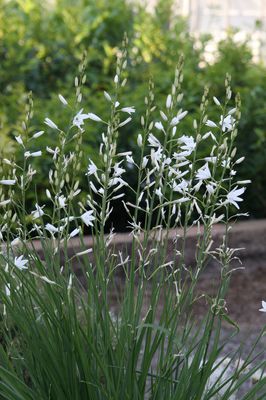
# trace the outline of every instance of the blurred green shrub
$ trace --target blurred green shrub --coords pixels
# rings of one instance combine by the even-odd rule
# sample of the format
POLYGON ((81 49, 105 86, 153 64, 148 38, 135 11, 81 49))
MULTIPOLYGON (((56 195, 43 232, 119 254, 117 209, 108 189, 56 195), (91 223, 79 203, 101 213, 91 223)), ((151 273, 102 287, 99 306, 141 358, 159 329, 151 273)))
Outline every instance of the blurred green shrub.
MULTIPOLYGON (((232 76, 232 86, 241 93, 243 108, 238 147, 240 153, 245 155, 247 160, 239 170, 240 176, 253 181, 247 192, 243 209, 250 211, 252 217, 266 217, 266 111, 266 93, 265 66, 253 63, 251 52, 247 43, 235 44, 231 35, 219 44, 216 61, 211 65, 202 64, 205 45, 211 37, 206 36, 196 40, 189 34, 185 20, 179 17, 173 17, 172 8, 173 0, 157 0, 156 11, 152 14, 147 12, 144 6, 124 0, 56 0, 43 2, 42 0, 0 0, 0 115, 1 137, 0 152, 12 154, 14 134, 20 133, 27 91, 32 91, 35 101, 34 130, 43 129, 43 119, 48 116, 63 126, 68 124, 69 116, 59 104, 57 94, 61 93, 68 99, 73 99, 73 82, 82 52, 86 50, 88 59, 87 80, 84 90, 84 104, 87 112, 91 111, 104 116, 106 103, 102 97, 102 90, 108 90, 114 73, 114 57, 126 30, 130 39, 129 80, 130 84, 124 96, 125 104, 136 106, 138 113, 135 118, 139 118, 142 112, 149 79, 155 77, 156 100, 159 109, 165 99, 179 55, 184 54, 186 66, 184 80, 184 108, 190 111, 190 117, 186 119, 188 130, 202 94, 204 84, 210 84, 211 94, 221 99, 224 97, 224 87, 221 79, 228 71, 232 76)), ((125 131, 120 141, 121 150, 130 148, 134 151, 137 131, 125 131)), ((45 186, 48 178, 49 164, 41 164, 41 173, 37 178, 37 185, 45 186)), ((97 131, 90 127, 85 145, 93 150, 97 144, 97 131)), ((54 139, 46 133, 40 139, 42 150, 54 139)), ((124 228, 125 222, 121 217, 117 227, 124 228)), ((210 117, 216 109, 210 104, 210 117)), ((29 201, 34 202, 35 191, 29 201)), ((135 178, 132 173, 131 180, 133 185, 135 178)), ((84 169, 87 163, 85 158, 84 169)))

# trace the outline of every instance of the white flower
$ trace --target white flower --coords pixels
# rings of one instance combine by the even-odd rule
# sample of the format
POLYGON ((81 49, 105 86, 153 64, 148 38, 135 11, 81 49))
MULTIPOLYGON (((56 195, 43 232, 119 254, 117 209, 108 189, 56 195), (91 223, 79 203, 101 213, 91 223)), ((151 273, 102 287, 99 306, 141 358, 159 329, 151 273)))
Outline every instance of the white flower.
POLYGON ((46 148, 47 152, 53 155, 53 160, 56 160, 57 157, 60 151, 61 150, 57 147, 54 149, 51 148, 47 146, 46 148))
POLYGON ((10 203, 11 201, 9 198, 8 200, 4 200, 0 202, 0 206, 4 206, 10 203))
POLYGON ((171 158, 169 157, 165 158, 164 159, 163 164, 166 165, 170 165, 171 163, 171 158))
POLYGON ((155 125, 156 129, 160 130, 160 131, 164 130, 164 128, 162 124, 162 122, 155 122, 155 125))
POLYGON ((262 301, 262 308, 258 310, 260 311, 263 312, 266 312, 266 301, 262 301))
POLYGON ((49 118, 45 118, 44 123, 50 127, 50 128, 54 129, 58 129, 57 125, 50 119, 49 118))
POLYGON ((165 121, 169 120, 168 119, 166 115, 163 111, 160 111, 160 114, 163 120, 165 121))
POLYGON ((177 185, 174 181, 173 188, 173 190, 177 192, 182 193, 186 191, 188 187, 189 182, 183 179, 182 179, 180 183, 178 184, 177 185))
POLYGON ((235 164, 239 164, 243 162, 245 158, 246 157, 241 157, 235 161, 235 164))
POLYGON ((66 205, 66 200, 65 196, 62 195, 58 197, 58 204, 60 208, 64 208, 66 205))
POLYGON ((95 194, 98 194, 98 191, 92 181, 89 181, 90 188, 92 189, 95 194))
POLYGON ((75 256, 80 256, 91 253, 93 250, 94 249, 90 248, 89 249, 76 253, 75 256))
POLYGON ((116 177, 118 177, 122 175, 123 172, 124 174, 125 170, 125 169, 119 167, 119 166, 121 163, 120 161, 118 164, 117 162, 114 166, 114 172, 113 176, 116 177))
POLYGON ((216 123, 212 122, 214 121, 208 120, 207 120, 205 124, 206 126, 214 128, 215 127, 217 127, 216 123))
POLYGON ((66 106, 68 103, 66 99, 60 94, 58 96, 60 101, 61 101, 62 104, 66 106))
POLYGON ((15 266, 20 270, 23 270, 29 268, 25 265, 29 262, 28 261, 27 259, 23 259, 23 255, 22 255, 18 257, 15 257, 14 262, 15 266))
POLYGON ((42 151, 40 150, 41 151, 32 152, 30 155, 33 157, 38 157, 42 155, 42 151))
POLYGON ((171 120, 170 125, 171 126, 176 126, 179 122, 179 121, 178 117, 175 117, 171 120))
POLYGON ((210 195, 214 193, 215 189, 215 185, 213 184, 207 184, 206 187, 207 191, 210 195))
POLYGON ((155 190, 155 193, 159 198, 161 200, 163 196, 161 189, 162 188, 159 188, 155 190))
POLYGON ((95 175, 96 171, 97 173, 97 168, 95 164, 94 165, 93 161, 90 160, 90 164, 88 165, 88 169, 86 175, 88 176, 95 175))
POLYGON ((213 141, 217 142, 216 138, 215 137, 211 131, 208 131, 207 133, 202 136, 202 140, 205 140, 209 138, 210 137, 211 137, 213 141))
POLYGON ((26 151, 24 154, 25 159, 26 158, 29 158, 31 154, 29 151, 26 151))
POLYGON ((33 217, 33 219, 36 219, 41 217, 44 213, 42 209, 44 208, 44 206, 40 207, 36 202, 35 206, 36 210, 32 211, 31 213, 33 217))
POLYGON ((134 160, 132 156, 127 155, 126 158, 127 163, 128 163, 130 168, 134 167, 133 166, 132 164, 134 164, 134 160))
POLYGON ((108 182, 109 187, 114 186, 118 184, 120 185, 114 190, 116 191, 120 188, 124 186, 127 186, 128 185, 127 182, 125 182, 122 178, 118 177, 112 177, 114 178, 110 179, 109 184, 108 182))
POLYGON ((221 106, 221 104, 219 100, 214 96, 213 98, 214 102, 217 106, 221 106))
POLYGON ((3 179, 5 180, 0 180, 0 184, 5 185, 15 185, 16 181, 17 180, 6 179, 8 180, 3 179))
POLYGON ((170 126, 175 126, 187 115, 188 111, 183 111, 185 112, 182 112, 172 119, 170 123, 170 126))
POLYGON ((223 220, 224 216, 224 214, 221 215, 217 217, 216 216, 215 212, 211 219, 211 225, 212 225, 216 224, 222 220, 223 220))
POLYGON ((31 152, 27 151, 24 153, 25 158, 34 157, 38 157, 42 155, 42 151, 38 151, 30 153, 31 152))
POLYGON ((204 160, 208 162, 210 162, 214 164, 217 162, 217 157, 213 156, 209 157, 205 157, 204 160))
POLYGON ((12 162, 9 160, 5 158, 3 159, 3 163, 4 163, 8 165, 12 166, 12 162))
POLYGON ((118 126, 119 127, 123 127, 124 126, 132 120, 132 118, 130 117, 120 123, 118 126))
POLYGON ((74 221, 76 218, 75 217, 70 215, 71 216, 68 216, 64 218, 61 219, 61 222, 65 224, 69 224, 67 223, 74 221))
POLYGON ((222 115, 220 121, 220 125, 222 126, 222 130, 223 132, 228 131, 228 132, 232 130, 234 126, 235 120, 232 116, 233 115, 228 115, 224 118, 222 115))
POLYGON ((184 111, 180 113, 177 115, 177 117, 179 120, 180 122, 188 113, 188 111, 184 111))
POLYGON ((87 119, 88 118, 94 121, 98 122, 102 122, 102 119, 95 114, 93 113, 88 113, 87 115, 87 119))
POLYGON ((184 158, 191 155, 191 152, 189 151, 183 151, 179 153, 175 152, 174 152, 173 156, 175 160, 176 159, 178 161, 186 159, 184 158))
POLYGON ((193 137, 192 136, 188 136, 184 135, 178 139, 179 143, 184 143, 182 144, 184 145, 180 146, 182 150, 192 152, 196 147, 196 142, 195 142, 193 137))
POLYGON ((10 284, 6 284, 5 286, 5 290, 6 296, 8 296, 9 297, 11 292, 10 291, 10 284))
POLYGON ((135 113, 135 109, 132 105, 132 107, 125 107, 121 109, 121 111, 127 113, 131 115, 133 113, 135 113))
POLYGON ((239 209, 239 205, 236 203, 244 201, 243 200, 243 199, 238 196, 242 195, 245 191, 245 188, 236 189, 239 187, 237 186, 227 194, 227 198, 224 204, 232 204, 238 209, 239 209))
POLYGON ((138 134, 137 140, 137 144, 140 148, 142 146, 143 142, 142 135, 140 134, 138 134))
POLYGON ((123 152, 116 154, 117 157, 121 157, 129 155, 129 156, 132 155, 132 151, 125 151, 127 152, 123 152))
POLYGON ((236 108, 231 108, 233 109, 229 110, 228 114, 231 115, 235 113, 236 112, 236 108))
POLYGON ((208 163, 207 163, 197 171, 196 178, 202 181, 203 180, 205 180, 211 178, 211 174, 209 168, 208 163))
POLYGON ((125 196, 125 194, 123 193, 120 194, 112 197, 112 201, 113 200, 119 199, 125 196))
POLYGON ((85 213, 81 215, 81 218, 85 225, 88 226, 93 226, 92 220, 93 222, 95 219, 95 217, 93 215, 93 210, 89 210, 91 211, 86 211, 85 213))
POLYGON ((181 197, 181 198, 176 200, 175 203, 177 204, 186 202, 190 200, 188 197, 181 197))
POLYGON ((107 101, 111 102, 112 101, 111 97, 108 92, 104 91, 104 95, 107 101))
POLYGON ((37 132, 33 135, 33 138, 35 139, 43 135, 44 131, 39 131, 37 132))
POLYGON ((226 168, 230 168, 230 164, 231 160, 229 156, 227 159, 222 160, 221 165, 222 167, 226 168))
POLYGON ((187 175, 189 172, 189 170, 186 170, 182 172, 181 171, 178 167, 177 169, 175 168, 170 167, 169 170, 169 178, 173 174, 175 175, 175 179, 179 179, 183 178, 183 176, 187 175))
POLYGON ((177 166, 179 168, 181 168, 183 166, 190 165, 187 167, 191 168, 192 166, 189 160, 185 160, 183 161, 178 163, 177 166))
POLYGON ((19 136, 15 136, 16 141, 21 145, 23 146, 24 144, 23 145, 23 141, 20 134, 19 136))
POLYGON ((141 167, 144 168, 147 166, 148 162, 148 159, 145 155, 143 158, 141 167))
POLYGON ((166 107, 168 110, 171 106, 172 102, 172 97, 170 93, 167 97, 166 102, 166 107))
POLYGON ((81 126, 84 125, 84 120, 89 118, 88 115, 83 113, 83 109, 81 109, 74 117, 72 122, 73 126, 77 126, 80 130, 81 128, 81 126))
POLYGON ((251 182, 251 180, 241 180, 243 181, 238 181, 235 183, 240 184, 242 185, 243 183, 245 185, 246 184, 250 184, 251 182))
MULTIPOLYGON (((45 226, 45 229, 49 231, 51 233, 55 233, 59 231, 60 230, 53 225, 49 223, 48 222, 45 226)), ((61 230, 64 228, 62 227, 59 229, 61 230)))
POLYGON ((71 190, 69 196, 70 199, 72 199, 76 196, 81 192, 81 189, 77 189, 76 191, 71 190))
POLYGON ((80 232, 80 228, 78 228, 74 229, 71 233, 70 231, 69 237, 72 238, 79 234, 80 232))
POLYGON ((55 150, 54 150, 48 146, 46 146, 46 148, 47 152, 54 155, 55 154, 55 150))
POLYGON ((161 143, 159 141, 153 134, 149 134, 148 139, 149 145, 155 147, 160 147, 161 145, 161 143))
POLYGON ((160 147, 155 151, 153 148, 151 151, 151 160, 152 164, 156 166, 157 170, 159 167, 158 163, 162 158, 162 149, 160 147))

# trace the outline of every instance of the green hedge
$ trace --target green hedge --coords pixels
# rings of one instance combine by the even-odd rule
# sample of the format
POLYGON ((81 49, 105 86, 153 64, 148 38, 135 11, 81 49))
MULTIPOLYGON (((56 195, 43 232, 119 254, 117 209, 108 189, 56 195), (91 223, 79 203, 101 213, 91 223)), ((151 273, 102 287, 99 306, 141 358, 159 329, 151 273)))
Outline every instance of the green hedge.
MULTIPOLYGON (((184 54, 186 66, 184 80, 184 108, 190 111, 190 117, 182 125, 184 129, 189 126, 201 97, 204 85, 210 84, 211 94, 223 100, 224 94, 223 78, 228 71, 232 76, 232 85, 241 95, 243 107, 238 146, 239 153, 245 155, 247 160, 239 170, 240 176, 253 181, 246 193, 243 211, 249 211, 252 217, 266 217, 266 111, 266 69, 264 65, 254 63, 247 43, 235 44, 231 35, 219 44, 217 59, 213 65, 202 66, 204 48, 210 37, 202 37, 197 44, 188 32, 186 21, 180 18, 172 18, 172 0, 158 0, 155 14, 149 14, 143 6, 137 6, 124 0, 74 0, 57 0, 49 2, 38 0, 28 0, 6 1, 2 0, 0 14, 0 108, 1 140, 0 149, 3 154, 14 152, 14 134, 19 133, 24 114, 26 93, 32 90, 35 108, 33 131, 43 129, 43 119, 48 116, 63 126, 68 123, 69 116, 59 104, 57 94, 61 93, 68 99, 72 100, 74 95, 73 82, 82 53, 86 49, 88 58, 87 79, 84 91, 84 106, 86 111, 104 115, 106 103, 102 95, 103 89, 108 91, 114 74, 115 55, 126 30, 130 39, 129 52, 129 85, 124 95, 125 104, 136 106, 138 113, 134 116, 136 123, 144 108, 144 97, 147 91, 149 77, 154 77, 155 81, 156 101, 159 107, 164 102, 177 60, 181 53, 184 54)), ((134 151, 137 132, 132 127, 130 131, 125 130, 120 141, 121 150, 130 148, 134 151)), ((41 168, 42 173, 36 177, 37 186, 45 186, 48 178, 49 165, 42 162, 41 168)), ((90 127, 86 135, 86 146, 94 148, 97 144, 97 132, 90 127)), ((42 148, 53 141, 53 137, 46 134, 39 140, 42 148)), ((118 226, 122 229, 126 223, 121 217, 118 226)), ((210 117, 216 112, 210 101, 210 117)), ((33 202, 35 194, 33 189, 29 202, 33 202)), ((84 170, 88 162, 84 158, 84 170)), ((134 184, 134 175, 130 179, 134 184)))

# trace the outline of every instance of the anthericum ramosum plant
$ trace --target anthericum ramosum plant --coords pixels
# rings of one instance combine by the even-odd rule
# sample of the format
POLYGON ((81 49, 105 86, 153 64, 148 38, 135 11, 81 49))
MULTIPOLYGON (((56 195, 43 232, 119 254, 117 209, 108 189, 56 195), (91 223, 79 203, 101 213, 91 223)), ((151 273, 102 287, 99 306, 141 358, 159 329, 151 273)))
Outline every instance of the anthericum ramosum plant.
POLYGON ((126 83, 127 39, 118 55, 112 93, 103 92, 110 111, 109 118, 105 120, 82 105, 82 85, 86 82, 85 61, 81 63, 79 76, 75 77, 76 103, 71 105, 60 93, 59 103, 69 115, 70 125, 66 128, 46 117, 43 129, 33 133, 30 124, 33 113, 33 102, 29 95, 26 116, 21 133, 14 136, 23 158, 22 166, 14 160, 1 160, 2 175, 0 181, 1 270, 0 277, 1 321, 0 394, 2 399, 15 400, 142 399, 163 400, 234 399, 244 387, 243 399, 263 399, 266 395, 265 364, 252 348, 243 358, 240 347, 227 355, 225 346, 230 338, 220 337, 223 320, 231 323, 236 336, 238 329, 228 315, 225 300, 230 280, 236 249, 229 248, 228 237, 231 222, 236 220, 247 182, 237 180, 236 166, 244 160, 237 155, 235 143, 240 112, 240 100, 237 96, 232 107, 230 76, 225 79, 225 101, 213 99, 221 115, 218 121, 208 120, 208 88, 204 90, 198 118, 188 132, 182 132, 182 121, 188 113, 182 109, 183 61, 181 57, 164 108, 157 113, 152 81, 145 99, 146 112, 140 119, 140 128, 136 138, 139 155, 117 151, 118 138, 134 116, 135 108, 130 104, 121 104, 121 94, 126 83), (24 193, 34 191, 35 157, 51 157, 51 167, 49 174, 50 188, 46 190, 47 201, 52 207, 39 203, 37 190, 35 208, 30 210, 24 193), (105 226, 112 212, 112 202, 119 199, 128 214, 128 224, 130 228, 131 246, 122 250, 117 249, 114 230, 106 233, 105 226), (198 281, 211 257, 220 262, 220 278, 216 295, 212 297, 198 291, 198 281), (95 154, 87 155, 83 143, 88 124, 100 124, 102 128, 101 144, 95 154), (186 257, 188 232, 195 226, 198 232, 193 265, 188 264, 186 257), (48 130, 58 137, 57 147, 38 148, 38 138, 48 130), (224 225, 224 237, 219 246, 214 248, 212 230, 216 223, 224 225), (126 180, 127 168, 133 168, 138 178, 137 188, 132 189, 126 180), (195 311, 198 300, 204 296, 207 304, 205 314, 200 318, 195 311), (82 193, 79 187, 79 174, 86 174, 88 181, 88 193, 82 193), (125 188, 134 192, 135 202, 127 202, 125 188), (82 156, 88 159, 87 171, 80 171, 82 156), (211 153, 202 158, 201 146, 211 148, 211 153), (84 238, 84 227, 91 227, 91 239, 84 238), (68 150, 71 141, 76 145, 74 153, 68 150), (255 373, 258 377, 254 385, 250 384, 255 373))

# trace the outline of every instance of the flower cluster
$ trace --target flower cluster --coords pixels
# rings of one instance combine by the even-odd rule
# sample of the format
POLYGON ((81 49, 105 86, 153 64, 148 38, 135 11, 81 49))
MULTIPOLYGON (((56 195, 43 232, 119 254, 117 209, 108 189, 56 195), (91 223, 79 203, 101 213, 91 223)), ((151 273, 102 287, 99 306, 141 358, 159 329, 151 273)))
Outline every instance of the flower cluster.
MULTIPOLYGON (((225 299, 229 281, 238 249, 229 248, 228 235, 231 220, 235 221, 248 181, 237 179, 237 166, 245 160, 237 154, 235 143, 240 112, 240 100, 238 95, 233 104, 229 75, 225 81, 225 100, 213 98, 218 117, 215 121, 208 118, 209 90, 204 89, 199 112, 189 128, 183 129, 183 121, 189 122, 190 113, 182 104, 183 61, 182 56, 175 71, 173 83, 162 108, 157 109, 153 82, 149 82, 145 113, 139 116, 133 105, 123 103, 121 94, 126 83, 127 39, 118 54, 113 87, 102 93, 110 111, 108 117, 97 116, 87 105, 81 106, 83 89, 86 79, 84 59, 74 80, 76 95, 74 104, 59 93, 59 104, 69 116, 70 125, 65 127, 46 116, 43 129, 33 133, 30 126, 33 104, 29 95, 23 129, 14 137, 21 154, 22 164, 13 159, 4 159, 0 181, 0 221, 1 263, 0 284, 5 344, 3 348, 4 362, 0 369, 1 395, 5 389, 8 397, 20 387, 28 398, 37 398, 41 392, 45 398, 62 398, 62 386, 70 398, 149 398, 178 397, 182 392, 183 398, 226 395, 231 398, 239 386, 261 367, 253 367, 243 379, 243 369, 251 363, 249 355, 243 365, 223 356, 224 345, 219 339, 222 319, 231 323, 225 299), (219 263, 221 279, 216 295, 212 298, 203 294, 208 302, 207 315, 197 329, 193 308, 198 299, 198 279, 212 256, 219 263), (115 231, 113 227, 107 232, 115 203, 128 214, 128 227, 131 243, 125 251, 114 243, 115 231), (119 135, 123 135, 133 118, 140 118, 140 130, 132 135, 137 151, 119 151, 119 135), (49 157, 48 185, 40 191, 34 188, 36 157, 49 157), (89 126, 100 128, 99 148, 88 155, 84 145, 89 126), (192 266, 187 260, 186 253, 188 233, 193 226, 198 231, 192 266), (54 144, 41 149, 37 139, 51 129, 58 141, 54 144), (217 223, 224 224, 225 233, 221 244, 215 247, 212 226, 217 223), (54 383, 54 369, 63 371, 61 385, 54 383), (26 192, 34 190, 36 196, 32 205, 26 203, 26 192), (123 290, 117 290, 117 274, 124 277, 123 290), (66 360, 65 348, 75 349, 66 360), (19 382, 25 370, 28 382, 19 382), (80 184, 81 178, 87 182, 87 191, 80 184), (128 178, 130 174, 135 176, 134 187, 128 178), (19 333, 19 340, 14 340, 12 332, 19 333), (93 381, 106 383, 102 385, 91 385, 93 381), (17 387, 15 391, 10 390, 13 381, 17 387), (83 237, 89 231, 91 238, 83 237), (127 385, 130 380, 132 387, 128 390, 127 385), (154 359, 159 360, 154 369, 154 359), (114 296, 117 300, 113 311, 114 296), (12 334, 6 334, 11 327, 12 334)), ((266 302, 262 301, 261 312, 266 312, 266 302)))
MULTIPOLYGON (((141 130, 137 135, 137 145, 140 150, 140 156, 135 158, 131 151, 119 152, 117 142, 120 130, 130 122, 135 112, 135 106, 120 105, 120 92, 126 84, 124 73, 127 63, 127 52, 126 47, 118 55, 113 94, 104 91, 103 95, 110 106, 110 116, 107 120, 79 106, 82 100, 82 85, 86 82, 85 68, 82 63, 80 77, 75 77, 76 97, 75 108, 59 93, 59 101, 71 115, 71 125, 67 131, 47 117, 44 122, 49 128, 57 131, 58 145, 54 148, 47 146, 46 151, 52 162, 53 166, 49 172, 50 189, 46 189, 47 200, 53 205, 53 214, 46 213, 47 205, 36 202, 34 209, 26 212, 25 195, 36 172, 31 163, 32 158, 43 156, 44 149, 32 151, 29 145, 45 133, 44 129, 30 135, 29 124, 32 114, 33 103, 30 96, 23 134, 15 136, 16 141, 22 150, 25 164, 21 167, 11 160, 4 160, 10 172, 0 180, 0 186, 11 188, 6 192, 1 189, 1 206, 6 210, 1 224, 2 240, 9 236, 13 242, 26 240, 35 234, 39 238, 51 237, 55 246, 54 254, 59 253, 59 247, 64 240, 68 240, 82 233, 84 225, 91 228, 93 234, 100 235, 103 241, 104 228, 113 210, 113 200, 120 200, 128 215, 133 237, 138 241, 139 255, 145 266, 150 263, 145 246, 151 228, 161 237, 162 227, 172 228, 183 227, 185 231, 195 224, 202 224, 205 228, 206 236, 200 257, 197 256, 198 268, 202 267, 210 250, 212 242, 210 231, 213 224, 228 220, 230 207, 238 209, 248 180, 244 181, 237 180, 236 166, 243 161, 243 157, 237 158, 234 143, 237 132, 237 124, 240 117, 240 102, 237 96, 234 108, 228 106, 231 100, 230 77, 226 76, 226 98, 224 106, 216 96, 212 99, 220 112, 219 123, 208 119, 208 88, 205 89, 201 103, 199 120, 194 120, 190 132, 183 132, 182 121, 188 117, 188 111, 182 108, 183 59, 179 61, 171 91, 166 97, 165 106, 156 116, 155 98, 151 82, 148 95, 145 99, 147 110, 140 120, 141 130), (84 173, 88 181, 88 191, 84 202, 78 178, 84 153, 82 145, 87 123, 100 124, 103 129, 98 157, 89 157, 88 169, 84 173), (128 168, 134 169, 138 178, 137 188, 132 188, 125 178, 128 168), (125 190, 126 186, 136 197, 135 203, 127 201, 125 190), (66 145, 71 142, 75 143, 75 152, 69 152, 66 145), (201 148, 211 148, 210 153, 203 158, 201 148), (31 231, 27 232, 27 219, 32 221, 31 231), (19 199, 14 196, 17 188, 21 194, 19 199), (144 244, 137 238, 144 234, 144 244), (151 226, 151 218, 155 218, 155 226, 151 226), (24 210, 22 214, 18 212, 17 207, 24 210), (145 223, 143 227, 143 214, 145 223)), ((14 263, 20 270, 28 268, 22 255, 15 259, 14 263)), ((165 259, 157 261, 165 266, 165 259)), ((178 281, 179 291, 182 283, 178 281)), ((177 248, 177 255, 182 250, 177 248)), ((111 231, 110 240, 113 236, 111 231)))

